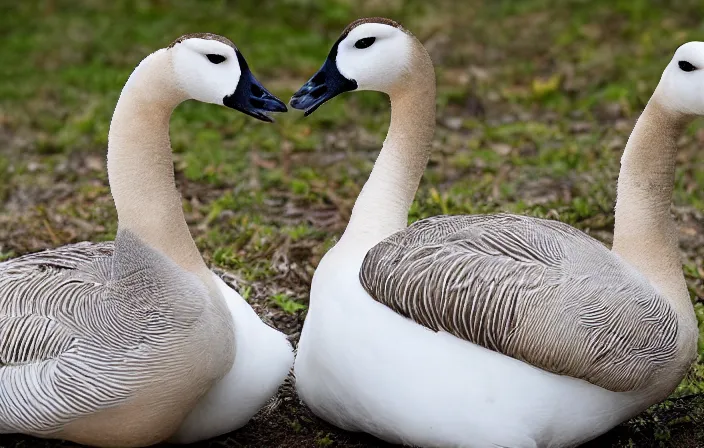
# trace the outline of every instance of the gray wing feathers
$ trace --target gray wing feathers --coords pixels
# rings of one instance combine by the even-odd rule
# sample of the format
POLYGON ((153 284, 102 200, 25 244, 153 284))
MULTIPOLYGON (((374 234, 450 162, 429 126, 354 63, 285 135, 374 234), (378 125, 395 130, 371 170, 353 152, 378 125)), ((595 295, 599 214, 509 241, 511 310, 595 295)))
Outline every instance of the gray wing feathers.
POLYGON ((23 316, 12 316, 0 317, 0 367, 21 365, 55 359, 68 350, 75 340, 74 336, 71 331, 53 319, 44 316, 27 315, 23 316))
POLYGON ((112 243, 95 244, 81 243, 52 250, 26 255, 0 264, 0 366, 15 366, 58 358, 76 342, 77 334, 57 320, 64 314, 73 315, 80 301, 79 297, 87 295, 92 286, 107 283, 105 279, 94 279, 93 284, 87 283, 75 275, 79 268, 100 261, 108 260, 112 253, 112 243))
POLYGON ((21 432, 39 435, 52 433, 74 419, 121 403, 129 399, 136 390, 170 371, 184 371, 183 344, 189 336, 188 329, 198 325, 204 301, 196 300, 209 294, 202 284, 181 271, 169 260, 145 246, 127 232, 118 235, 121 253, 113 253, 114 243, 82 243, 20 257, 0 264, 0 399, 0 432, 21 432))
POLYGON ((677 317, 667 302, 643 279, 597 241, 563 223, 511 215, 485 216, 440 216, 421 221, 383 241, 368 252, 360 272, 361 283, 372 297, 397 312, 433 330, 443 330, 484 347, 524 361, 548 371, 583 379, 612 391, 636 390, 648 383, 657 370, 676 357, 677 317))
POLYGON ((0 263, 0 274, 4 276, 9 275, 13 275, 26 276, 38 271, 55 270, 72 270, 97 260, 112 257, 114 249, 114 242, 97 243, 82 242, 80 243, 64 246, 54 249, 28 254, 0 263))
POLYGON ((93 276, 91 267, 110 262, 113 250, 113 243, 94 244, 81 243, 27 255, 0 264, 0 386, 3 392, 0 396, 0 428, 7 426, 8 430, 35 433, 51 432, 74 417, 125 398, 125 392, 118 387, 106 397, 101 382, 111 382, 109 377, 89 379, 92 373, 82 355, 93 352, 96 341, 87 340, 86 334, 93 329, 95 309, 104 295, 107 279, 93 276))

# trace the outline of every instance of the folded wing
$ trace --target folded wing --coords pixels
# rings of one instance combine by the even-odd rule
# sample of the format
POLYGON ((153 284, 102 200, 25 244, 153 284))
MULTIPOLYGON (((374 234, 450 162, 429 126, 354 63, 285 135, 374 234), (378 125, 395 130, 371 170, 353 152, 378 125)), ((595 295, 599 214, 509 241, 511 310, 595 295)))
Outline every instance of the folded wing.
POLYGON ((401 314, 433 330, 448 332, 458 337, 554 373, 580 378, 612 391, 636 390, 649 383, 658 370, 675 358, 678 326, 676 315, 667 302, 643 277, 594 239, 564 223, 512 215, 440 216, 420 221, 383 241, 369 251, 359 272, 362 285, 373 298, 401 314))

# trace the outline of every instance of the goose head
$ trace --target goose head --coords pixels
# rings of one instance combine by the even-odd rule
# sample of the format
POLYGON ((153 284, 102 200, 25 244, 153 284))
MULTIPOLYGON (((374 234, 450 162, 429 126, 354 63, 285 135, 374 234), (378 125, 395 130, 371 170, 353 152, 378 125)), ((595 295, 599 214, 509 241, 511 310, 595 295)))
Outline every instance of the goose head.
POLYGON ((686 115, 704 115, 704 42, 688 42, 679 47, 663 73, 661 80, 657 88, 655 97, 662 105, 671 110, 686 115))
POLYGON ((402 80, 410 73, 417 41, 397 23, 389 19, 381 18, 370 18, 356 20, 348 26, 332 47, 324 64, 316 74, 293 95, 290 103, 292 107, 305 111, 306 117, 327 101, 344 92, 356 90, 372 90, 391 94, 402 80))
POLYGON ((231 41, 221 36, 207 33, 187 34, 173 42, 167 50, 172 53, 171 57, 175 75, 180 88, 191 98, 199 101, 227 106, 263 121, 272 122, 266 112, 287 112, 286 105, 262 86, 260 82, 254 77, 243 55, 231 41))

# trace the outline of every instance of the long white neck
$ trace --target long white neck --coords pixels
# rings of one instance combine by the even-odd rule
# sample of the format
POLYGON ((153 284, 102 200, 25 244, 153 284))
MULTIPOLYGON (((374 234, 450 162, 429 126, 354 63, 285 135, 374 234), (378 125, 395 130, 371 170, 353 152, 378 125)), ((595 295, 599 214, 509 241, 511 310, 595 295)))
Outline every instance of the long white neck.
POLYGON ((671 202, 674 184, 677 144, 678 139, 689 121, 689 117, 671 111, 659 104, 657 90, 637 122, 624 151, 618 182, 613 251, 633 266, 649 280, 671 303, 676 312, 681 316, 693 317, 693 311, 683 273, 676 226, 671 216, 671 202))
POLYGON ((175 185, 172 154, 169 135, 169 123, 173 108, 188 98, 175 83, 169 50, 160 50, 146 58, 134 71, 124 88, 117 104, 110 127, 107 162, 110 186, 117 210, 120 230, 126 230, 136 235, 142 242, 160 251, 186 270, 203 275, 207 269, 189 231, 182 209, 181 197, 175 185))
POLYGON ((394 233, 407 227, 408 213, 428 161, 435 127, 435 77, 432 63, 426 51, 418 44, 415 66, 403 88, 390 94, 391 106, 391 122, 387 136, 370 176, 355 203, 349 223, 342 238, 362 244, 374 244, 394 233))

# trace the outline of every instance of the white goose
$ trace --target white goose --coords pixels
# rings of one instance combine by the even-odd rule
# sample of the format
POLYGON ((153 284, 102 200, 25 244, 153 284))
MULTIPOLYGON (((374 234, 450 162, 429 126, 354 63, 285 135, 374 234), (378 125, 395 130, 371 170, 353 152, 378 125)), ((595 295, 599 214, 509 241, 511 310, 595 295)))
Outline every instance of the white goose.
POLYGON ((213 34, 189 34, 144 59, 130 76, 117 103, 109 133, 108 168, 111 189, 118 212, 119 225, 115 243, 81 243, 24 256, 0 264, 0 434, 17 432, 103 446, 147 446, 167 439, 188 442, 219 435, 242 426, 272 396, 286 376, 293 361, 292 350, 284 335, 264 324, 242 298, 206 267, 188 230, 175 184, 169 134, 169 119, 175 106, 189 98, 227 106, 268 122, 267 111, 286 111, 285 105, 258 84, 238 49, 227 39, 213 34))
POLYGON ((696 355, 697 325, 681 268, 675 226, 669 214, 673 184, 677 136, 693 115, 704 113, 704 99, 700 94, 704 78, 704 42, 681 46, 634 130, 622 160, 613 251, 578 230, 558 222, 505 214, 485 216, 438 216, 407 226, 407 215, 429 156, 435 123, 435 80, 432 62, 424 48, 411 34, 389 19, 362 19, 351 24, 337 41, 320 71, 294 95, 290 105, 309 114, 324 102, 347 90, 376 90, 390 95, 392 114, 389 132, 370 177, 356 201, 348 227, 337 244, 320 262, 312 283, 310 308, 303 329, 294 367, 298 394, 317 415, 343 429, 366 432, 391 442, 427 447, 564 447, 586 442, 669 395, 683 377, 696 355))

